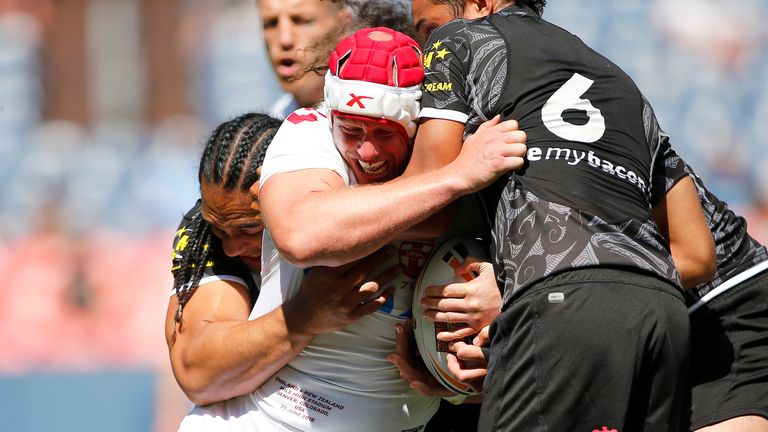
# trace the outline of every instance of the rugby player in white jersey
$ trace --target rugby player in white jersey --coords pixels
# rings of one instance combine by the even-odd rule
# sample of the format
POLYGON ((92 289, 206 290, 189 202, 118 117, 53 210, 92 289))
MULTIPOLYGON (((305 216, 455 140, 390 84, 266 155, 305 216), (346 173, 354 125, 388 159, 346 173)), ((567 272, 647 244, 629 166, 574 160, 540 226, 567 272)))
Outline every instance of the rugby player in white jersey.
MULTIPOLYGON (((296 293, 304 272, 287 260, 302 264, 338 264, 346 259, 312 261, 312 256, 279 255, 272 241, 273 227, 282 237, 296 219, 307 218, 317 231, 328 228, 329 221, 323 219, 323 198, 328 197, 331 206, 336 190, 350 186, 384 182, 400 175, 408 159, 418 111, 419 88, 423 75, 419 46, 405 35, 383 28, 365 29, 342 41, 331 57, 323 109, 299 109, 288 117, 270 146, 261 175, 262 193, 273 193, 270 199, 260 194, 260 205, 274 204, 271 214, 264 212, 267 229, 264 237, 261 291, 250 318, 256 319, 296 293)), ((395 350, 394 326, 409 317, 412 294, 411 282, 431 247, 430 241, 417 240, 397 242, 404 274, 395 285, 396 294, 377 312, 340 331, 319 336, 292 361, 253 393, 216 404, 196 408, 183 421, 180 430, 247 430, 392 431, 421 430, 437 409, 439 397, 423 395, 409 387, 386 357, 395 350)), ((423 179, 403 179, 379 186, 403 191, 402 207, 373 201, 369 208, 373 211, 384 209, 407 222, 395 223, 397 231, 422 220, 460 196, 479 189, 501 173, 521 166, 524 135, 516 131, 515 123, 492 123, 465 147, 471 149, 448 168, 423 179)), ((330 234, 339 240, 331 249, 342 249, 351 232, 338 229, 330 234)), ((375 251, 395 238, 393 233, 363 247, 375 251)), ((378 211, 379 227, 392 221, 378 211)), ((312 243, 316 240, 308 235, 302 242, 312 243)))

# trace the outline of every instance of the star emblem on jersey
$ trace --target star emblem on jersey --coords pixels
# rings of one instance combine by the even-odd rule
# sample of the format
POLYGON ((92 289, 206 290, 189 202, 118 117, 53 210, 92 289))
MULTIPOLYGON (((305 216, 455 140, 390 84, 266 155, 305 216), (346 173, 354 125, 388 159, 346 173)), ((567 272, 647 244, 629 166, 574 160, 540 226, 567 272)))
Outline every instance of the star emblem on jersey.
POLYGON ((436 58, 440 60, 445 60, 446 56, 451 52, 443 46, 443 41, 437 41, 431 45, 430 51, 423 54, 423 66, 427 69, 431 67, 433 58, 436 58))

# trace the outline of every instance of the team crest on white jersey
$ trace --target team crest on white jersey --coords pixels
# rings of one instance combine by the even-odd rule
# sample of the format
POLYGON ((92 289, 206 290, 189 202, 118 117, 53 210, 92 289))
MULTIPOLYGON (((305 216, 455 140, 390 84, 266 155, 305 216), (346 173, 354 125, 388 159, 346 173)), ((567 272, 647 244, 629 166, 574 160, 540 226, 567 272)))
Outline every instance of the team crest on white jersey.
POLYGON ((409 277, 413 278, 417 278, 427 259, 433 250, 434 244, 430 242, 422 241, 404 241, 400 243, 399 252, 400 262, 404 269, 405 274, 409 277))

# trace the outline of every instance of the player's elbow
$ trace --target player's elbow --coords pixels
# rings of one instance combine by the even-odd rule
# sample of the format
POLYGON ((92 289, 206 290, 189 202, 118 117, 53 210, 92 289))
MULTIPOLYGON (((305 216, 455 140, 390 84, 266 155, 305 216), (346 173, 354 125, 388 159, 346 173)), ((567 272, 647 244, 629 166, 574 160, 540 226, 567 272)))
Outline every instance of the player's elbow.
POLYGON ((270 234, 275 247, 280 254, 280 257, 294 266, 301 268, 316 266, 328 266, 332 267, 339 266, 363 257, 376 250, 373 246, 366 248, 368 244, 362 237, 352 232, 346 232, 341 236, 338 229, 318 221, 317 223, 298 229, 284 229, 270 234))
MULTIPOLYGON (((198 406, 202 406, 217 402, 219 401, 204 391, 196 389, 182 387, 182 390, 191 402, 198 406)), ((227 400, 225 399, 219 399, 222 400, 227 400)))
POLYGON ((233 386, 229 386, 225 385, 217 374, 209 367, 204 367, 198 362, 193 361, 187 354, 179 348, 171 351, 171 368, 175 379, 179 387, 189 400, 198 405, 204 405, 228 399, 236 395, 230 394, 233 386))
POLYGON ((297 267, 303 268, 318 264, 318 258, 322 255, 321 243, 317 240, 312 238, 311 233, 307 233, 296 230, 290 230, 279 236, 273 236, 274 243, 282 258, 297 267))
POLYGON ((230 394, 230 392, 224 392, 210 391, 210 389, 207 391, 183 391, 190 401, 199 406, 203 406, 227 400, 239 395, 236 394, 230 394))
POLYGON ((217 385, 212 380, 199 377, 186 376, 180 377, 177 373, 176 378, 180 388, 190 401, 197 405, 201 406, 226 400, 236 396, 233 388, 217 385))
POLYGON ((716 271, 716 265, 714 260, 710 261, 701 261, 697 262, 696 266, 697 270, 695 274, 687 279, 687 283, 684 284, 684 288, 690 289, 703 283, 708 282, 714 278, 716 271))
POLYGON ((691 289, 714 278, 716 270, 716 255, 713 244, 711 248, 705 247, 697 248, 695 254, 688 254, 678 267, 682 280, 683 288, 687 289, 691 289))
POLYGON ((214 402, 208 394, 208 386, 202 381, 198 379, 195 379, 187 373, 174 371, 175 378, 180 388, 190 401, 197 405, 205 405, 214 402))

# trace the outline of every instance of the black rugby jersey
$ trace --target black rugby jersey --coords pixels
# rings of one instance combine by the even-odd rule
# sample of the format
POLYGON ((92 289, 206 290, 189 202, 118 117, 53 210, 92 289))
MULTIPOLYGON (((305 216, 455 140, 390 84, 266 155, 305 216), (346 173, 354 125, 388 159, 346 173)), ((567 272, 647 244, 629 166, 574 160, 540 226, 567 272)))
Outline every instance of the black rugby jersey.
MULTIPOLYGON (((255 303, 259 293, 259 285, 251 271, 241 260, 227 256, 224 252, 219 238, 212 234, 210 243, 206 245, 210 251, 203 278, 214 276, 227 280, 237 279, 243 281, 247 286, 251 299, 251 306, 255 303)), ((190 226, 193 217, 200 212, 201 200, 198 200, 194 206, 185 214, 177 229, 173 242, 172 271, 175 278, 180 276, 184 255, 192 252, 187 249, 190 240, 194 235, 190 226)))
POLYGON ((658 203, 663 195, 680 179, 688 175, 693 179, 704 213, 707 222, 714 239, 716 254, 716 270, 715 277, 709 282, 699 285, 693 290, 686 292, 689 302, 696 301, 730 278, 759 264, 768 260, 768 254, 766 248, 748 234, 746 220, 732 211, 728 205, 708 190, 701 178, 696 175, 691 167, 672 149, 668 147, 664 155, 664 175, 655 177, 652 189, 652 204, 658 203))
POLYGON ((434 31, 424 49, 425 75, 420 117, 449 119, 465 123, 465 135, 473 133, 481 123, 501 113, 503 119, 516 119, 527 134, 527 165, 522 171, 507 175, 482 192, 492 230, 494 264, 500 282, 505 286, 505 297, 549 275, 569 269, 591 267, 622 268, 654 275, 679 286, 679 276, 671 259, 668 245, 653 222, 650 201, 651 182, 667 141, 660 139, 652 110, 632 80, 620 68, 585 45, 579 38, 545 21, 528 8, 511 6, 496 14, 476 20, 455 20, 434 31))

